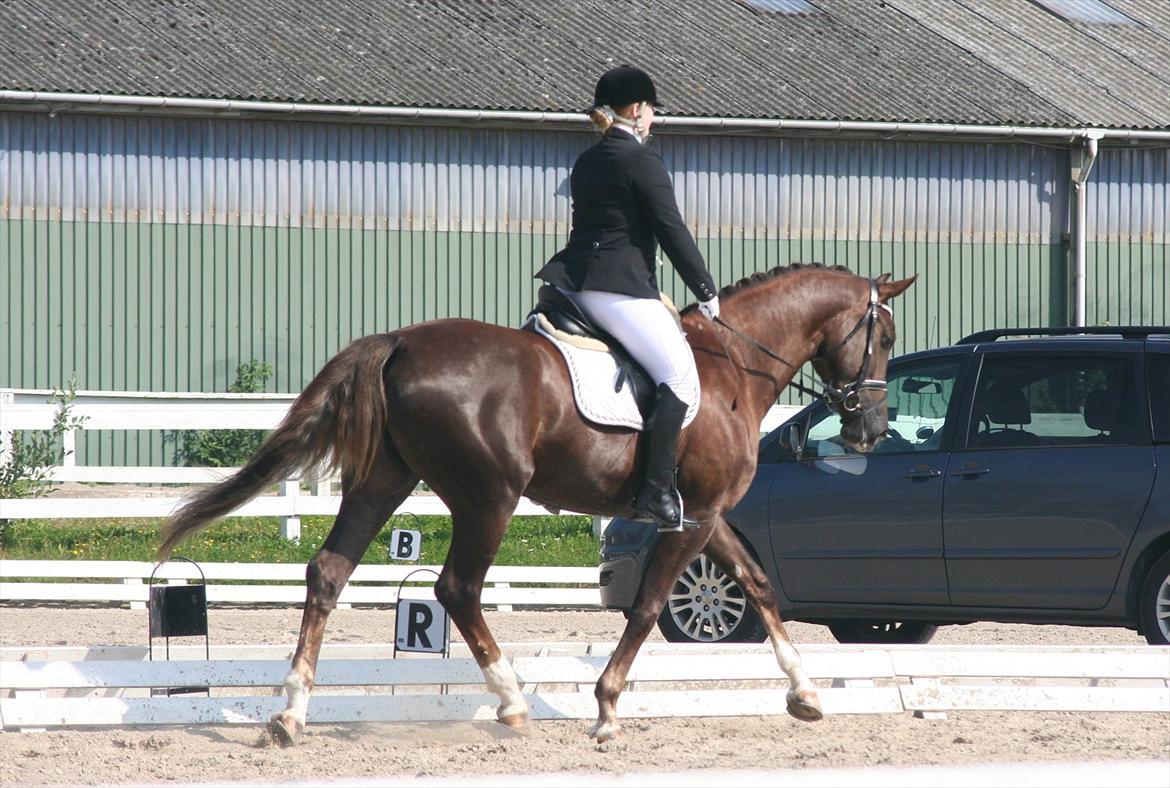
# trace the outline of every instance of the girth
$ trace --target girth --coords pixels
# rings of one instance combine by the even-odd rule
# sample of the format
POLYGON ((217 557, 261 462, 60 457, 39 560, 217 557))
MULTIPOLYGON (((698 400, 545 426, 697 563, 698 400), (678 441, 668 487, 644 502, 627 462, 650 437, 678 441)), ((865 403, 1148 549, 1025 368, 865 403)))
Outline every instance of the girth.
POLYGON ((544 285, 539 288, 537 301, 521 329, 536 333, 532 320, 533 314, 542 314, 557 330, 574 337, 597 340, 604 344, 616 359, 619 372, 613 388, 619 392, 625 384, 631 386, 638 408, 644 419, 648 419, 652 410, 656 388, 651 378, 624 348, 618 340, 591 322, 585 314, 572 301, 551 285, 544 285))

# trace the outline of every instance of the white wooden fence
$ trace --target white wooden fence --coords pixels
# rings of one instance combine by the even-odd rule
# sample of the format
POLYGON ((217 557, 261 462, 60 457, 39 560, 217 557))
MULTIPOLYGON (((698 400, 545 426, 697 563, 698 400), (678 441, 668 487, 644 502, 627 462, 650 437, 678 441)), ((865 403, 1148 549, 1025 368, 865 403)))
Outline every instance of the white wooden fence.
MULTIPOLYGON (((273 429, 283 419, 296 394, 219 394, 79 391, 73 405, 73 415, 84 418, 82 430, 134 430, 273 429)), ((182 502, 180 497, 96 497, 70 498, 55 495, 36 499, 0 499, 0 519, 117 518, 166 518, 182 502)), ((75 464, 75 436, 71 431, 63 437, 67 453, 62 465, 52 468, 50 477, 53 481, 120 484, 204 484, 220 481, 239 469, 229 468, 81 466, 75 464)), ((281 532, 286 538, 299 538, 301 516, 337 514, 341 498, 332 494, 332 479, 314 478, 305 480, 290 479, 280 483, 278 495, 261 495, 231 513, 236 516, 279 516, 281 532), (301 494, 301 481, 308 481, 312 494, 301 494)), ((46 401, 52 391, 0 389, 0 455, 9 449, 12 431, 50 429, 58 406, 46 401)), ((413 495, 397 509, 397 513, 450 515, 440 498, 429 495, 413 495)), ((768 431, 797 410, 794 406, 777 406, 766 416, 763 428, 768 431)), ((541 505, 522 499, 514 515, 521 516, 549 514, 541 505)), ((600 536, 602 518, 595 518, 594 531, 600 536)))
MULTIPOLYGON (((18 499, 0 499, 0 519, 167 518, 184 502, 179 496, 157 497, 66 497, 53 495, 42 498, 18 499)), ((261 495, 233 510, 229 516, 264 516, 280 518, 280 532, 285 538, 300 539, 300 517, 313 515, 336 516, 342 497, 328 494, 302 495, 298 479, 281 482, 278 495, 261 495)), ((426 494, 413 494, 396 509, 395 514, 436 515, 449 515, 450 511, 438 496, 426 494)), ((521 500, 513 516, 548 515, 550 511, 526 498, 521 500)), ((170 469, 175 470, 212 470, 208 469, 170 469)), ((214 469, 230 472, 238 469, 214 469)), ((135 469, 112 469, 118 471, 135 469)))
MULTIPOLYGON (((223 394, 78 391, 72 412, 85 420, 80 430, 124 430, 273 429, 282 421, 296 394, 223 394)), ((37 499, 0 499, 0 519, 115 518, 166 518, 182 503, 182 497, 134 496, 73 498, 55 495, 37 499)), ((52 481, 117 484, 203 484, 217 482, 237 472, 239 468, 76 466, 74 431, 64 435, 65 457, 62 465, 52 468, 49 477, 52 481)), ((282 481, 276 495, 261 495, 231 513, 236 516, 272 516, 280 518, 281 534, 287 538, 300 538, 300 517, 310 515, 337 515, 341 497, 333 495, 331 478, 309 478, 312 495, 302 495, 300 478, 282 481)), ((46 401, 49 391, 4 389, 0 391, 0 451, 9 447, 12 431, 50 428, 58 406, 46 401)), ((449 509, 434 495, 413 495, 396 510, 401 513, 449 515, 449 509)), ((517 515, 549 514, 546 509, 525 499, 516 510, 517 515)))
MULTIPOLYGON (((0 559, 0 602, 44 602, 129 603, 136 607, 144 606, 148 598, 148 582, 155 565, 137 561, 33 560, 0 559)), ((600 608, 597 567, 492 566, 487 573, 482 600, 485 605, 600 608)), ((300 604, 305 600, 305 564, 215 563, 199 563, 207 582, 208 605, 229 603, 300 604)), ((397 602, 399 585, 409 574, 423 568, 439 572, 441 566, 399 565, 359 565, 339 598, 339 605, 392 605, 397 602)), ((157 581, 166 582, 199 580, 200 575, 194 566, 182 560, 164 564, 155 575, 157 581)), ((434 598, 431 589, 435 575, 420 573, 411 580, 427 587, 405 587, 409 598, 434 598)))
MULTIPOLYGON (((1170 648, 1095 647, 1031 648, 914 646, 882 649, 840 646, 803 647, 804 668, 818 682, 826 714, 872 714, 911 711, 919 715, 965 709, 1148 712, 1170 714, 1170 648)), ((284 706, 283 698, 273 697, 288 669, 287 659, 226 659, 149 662, 121 659, 92 661, 60 660, 40 650, 49 659, 20 661, 15 650, 0 653, 0 697, 0 716, 0 728, 15 729, 108 725, 199 724, 261 724, 284 706), (211 687, 210 697, 150 697, 150 688, 211 687)), ((496 698, 483 692, 481 673, 471 658, 390 660, 365 656, 352 648, 350 659, 334 659, 327 651, 319 665, 309 718, 316 722, 494 719, 496 698)), ((633 665, 621 703, 622 717, 784 715, 786 683, 769 648, 757 646, 688 646, 648 644, 633 665), (677 689, 679 682, 702 688, 677 689)), ((593 719, 597 711, 592 689, 614 644, 592 644, 586 654, 558 655, 545 646, 538 656, 512 656, 513 666, 536 719, 593 719)), ((389 650, 385 645, 360 648, 389 650)))

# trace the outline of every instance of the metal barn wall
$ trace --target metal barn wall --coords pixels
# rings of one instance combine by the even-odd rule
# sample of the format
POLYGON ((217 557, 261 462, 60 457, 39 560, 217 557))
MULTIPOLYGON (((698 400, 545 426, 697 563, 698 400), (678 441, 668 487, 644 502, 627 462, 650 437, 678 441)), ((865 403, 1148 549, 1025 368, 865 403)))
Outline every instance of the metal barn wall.
POLYGON ((1108 149, 1102 152, 1090 176, 1087 198, 1090 214, 1087 223, 1087 299, 1086 322, 1091 325, 1170 325, 1170 148, 1146 151, 1108 149))
MULTIPOLYGON (((76 373, 78 388, 225 391, 238 364, 256 358, 274 365, 273 390, 298 391, 332 354, 356 336, 438 317, 466 316, 507 325, 518 325, 534 298, 533 272, 565 240, 569 224, 568 174, 575 156, 592 141, 589 132, 417 127, 368 124, 6 113, 0 123, 0 386, 55 388, 76 373)), ((900 353, 952 341, 969 331, 1004 324, 1058 324, 1066 321, 1067 150, 1054 145, 681 136, 662 134, 655 141, 669 165, 684 212, 720 285, 792 260, 845 264, 862 275, 919 273, 919 282, 898 303, 900 353)), ((1103 149, 1090 181, 1090 322, 1170 323, 1167 281, 1169 150, 1103 149)), ((109 434, 87 442, 82 462, 156 463, 167 450, 157 441, 109 434)), ((691 300, 670 273, 662 285, 678 302, 691 300)))

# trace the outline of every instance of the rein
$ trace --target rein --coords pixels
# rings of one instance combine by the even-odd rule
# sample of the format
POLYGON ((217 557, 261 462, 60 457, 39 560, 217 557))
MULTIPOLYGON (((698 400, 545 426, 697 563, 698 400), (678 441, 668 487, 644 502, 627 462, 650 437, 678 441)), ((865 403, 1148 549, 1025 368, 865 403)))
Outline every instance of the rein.
MULTIPOLYGON (((800 369, 776 354, 759 342, 730 325, 717 316, 713 320, 743 341, 769 357, 787 366, 800 374, 800 369)), ((792 386, 802 393, 818 399, 822 394, 792 379, 788 385, 792 386)), ((738 377, 739 373, 738 366, 733 365, 738 377)))
MULTIPOLYGON (((845 338, 832 349, 836 350, 845 346, 862 327, 866 325, 866 347, 861 366, 853 381, 844 387, 838 388, 827 382, 823 384, 823 390, 819 392, 793 379, 788 383, 805 395, 823 399, 829 405, 840 404, 844 411, 852 413, 862 409, 860 393, 866 389, 888 392, 886 381, 867 378, 868 370, 873 350, 874 329, 877 321, 877 309, 882 308, 890 311, 889 307, 878 302, 879 295, 876 280, 870 279, 870 297, 867 309, 845 338)), ((753 338, 730 325, 718 316, 713 320, 746 343, 771 358, 794 370, 798 374, 802 374, 799 368, 781 357, 753 338)), ((877 407, 880 402, 862 411, 862 415, 877 407)), ((819 351, 813 360, 822 355, 819 351)))

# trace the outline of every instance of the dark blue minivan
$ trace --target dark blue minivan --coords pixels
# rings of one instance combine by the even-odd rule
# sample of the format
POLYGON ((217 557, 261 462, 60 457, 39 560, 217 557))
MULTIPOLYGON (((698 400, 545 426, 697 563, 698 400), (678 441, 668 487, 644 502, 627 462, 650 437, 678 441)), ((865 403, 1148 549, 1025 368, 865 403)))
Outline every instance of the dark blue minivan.
MULTIPOLYGON (((867 455, 855 453, 839 437, 840 420, 820 402, 807 407, 761 440, 756 478, 728 520, 769 575, 785 618, 825 624, 840 642, 925 643, 941 624, 993 621, 1130 627, 1155 644, 1170 643, 1170 327, 996 330, 972 335, 954 346, 895 358, 889 365, 889 436, 867 455)), ((763 627, 736 584, 702 554, 680 576, 658 621, 665 638, 675 641, 762 641, 763 627)), ((657 535, 652 527, 617 519, 606 530, 601 553, 601 593, 605 606, 626 610, 631 606, 644 563, 657 535)))

